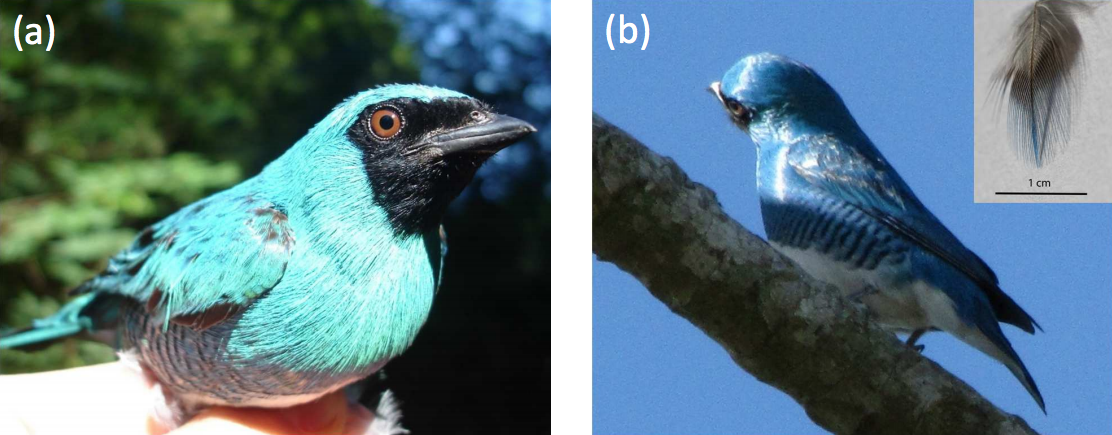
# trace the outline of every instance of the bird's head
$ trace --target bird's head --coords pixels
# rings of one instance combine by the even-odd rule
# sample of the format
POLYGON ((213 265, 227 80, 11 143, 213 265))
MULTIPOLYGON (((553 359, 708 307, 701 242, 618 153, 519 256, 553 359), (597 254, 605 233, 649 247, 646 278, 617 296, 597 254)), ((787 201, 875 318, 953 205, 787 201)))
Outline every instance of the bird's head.
MULTIPOLYGON (((338 155, 358 157, 375 204, 384 210, 396 232, 414 234, 435 229, 448 205, 466 186, 483 163, 501 149, 536 131, 529 123, 494 112, 491 107, 478 100, 454 91, 421 85, 389 85, 368 90, 354 96, 342 103, 309 133, 319 145, 310 159, 330 158, 338 155)), ((345 158, 334 158, 335 163, 326 163, 332 172, 344 173, 351 167, 345 158)))
POLYGON ((762 53, 744 57, 725 73, 722 80, 711 84, 710 90, 720 101, 736 125, 753 136, 752 127, 768 127, 783 121, 801 121, 817 128, 837 118, 849 115, 840 97, 818 74, 804 64, 780 55, 762 53))

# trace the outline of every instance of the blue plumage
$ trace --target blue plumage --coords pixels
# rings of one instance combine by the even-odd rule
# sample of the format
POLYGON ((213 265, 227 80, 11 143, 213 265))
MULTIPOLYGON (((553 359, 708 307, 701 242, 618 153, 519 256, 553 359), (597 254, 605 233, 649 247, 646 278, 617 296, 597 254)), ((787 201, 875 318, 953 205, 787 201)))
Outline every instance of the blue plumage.
POLYGON ((454 91, 417 85, 393 85, 368 90, 344 101, 279 158, 252 179, 190 205, 141 232, 131 245, 111 259, 106 270, 74 290, 80 295, 59 315, 0 341, 0 348, 20 347, 84 330, 121 329, 125 348, 137 356, 142 367, 156 377, 177 422, 206 405, 283 407, 309 401, 369 375, 409 347, 427 317, 441 276, 446 243, 440 220, 449 202, 464 188, 481 164, 494 153, 535 130, 525 122, 497 114, 481 102, 454 91))
POLYGON ((801 265, 810 274, 839 288, 844 294, 864 302, 884 326, 898 332, 911 332, 910 345, 926 330, 944 330, 1007 365, 1045 412, 1044 402, 1035 383, 999 327, 1001 321, 1033 334, 1038 324, 999 288, 997 277, 985 262, 969 250, 923 205, 859 127, 839 96, 819 75, 805 65, 785 57, 766 53, 744 57, 711 87, 737 125, 747 132, 758 148, 757 182, 764 225, 771 244, 801 265))

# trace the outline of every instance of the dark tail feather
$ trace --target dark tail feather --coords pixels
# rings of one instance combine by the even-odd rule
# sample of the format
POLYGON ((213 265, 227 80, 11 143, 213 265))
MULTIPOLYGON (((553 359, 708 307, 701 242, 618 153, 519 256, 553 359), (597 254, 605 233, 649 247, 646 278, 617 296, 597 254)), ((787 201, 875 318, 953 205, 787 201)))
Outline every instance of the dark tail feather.
POLYGON ((1046 414, 1046 409, 1044 400, 1035 382, 1022 361, 1008 343, 1008 350, 1014 361, 1015 367, 1009 367, 1013 374, 1021 383, 1036 402, 1040 409, 1046 414))
POLYGON ((117 296, 94 293, 88 293, 78 297, 65 305, 54 315, 33 321, 31 326, 0 336, 0 349, 36 350, 47 346, 60 339, 87 332, 113 327, 116 323, 119 311, 119 301, 117 296))
POLYGON ((999 287, 995 285, 983 286, 980 288, 988 295, 991 306, 996 316, 999 321, 1013 325, 1030 334, 1034 334, 1036 329, 1043 330, 1039 324, 1009 296, 1002 291, 999 287))
POLYGON ((985 321, 980 323, 977 327, 980 331, 1003 355, 1004 359, 1000 360, 1012 373, 1021 383, 1037 404, 1042 411, 1046 414, 1045 402, 1034 380, 1023 362, 1003 333, 995 320, 985 319, 985 321))
POLYGON ((1003 343, 1004 349, 1011 359, 1014 360, 1011 364, 1004 363, 1013 374, 1021 383, 1034 400, 1045 415, 1046 409, 1044 400, 1034 380, 1025 365, 1009 343, 1004 339, 1003 343))

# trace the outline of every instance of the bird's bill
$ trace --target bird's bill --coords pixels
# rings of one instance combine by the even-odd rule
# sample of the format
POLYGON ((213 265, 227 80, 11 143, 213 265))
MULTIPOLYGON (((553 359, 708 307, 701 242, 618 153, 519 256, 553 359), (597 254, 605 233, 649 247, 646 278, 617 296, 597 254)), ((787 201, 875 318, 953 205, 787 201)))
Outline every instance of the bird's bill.
POLYGON ((490 121, 482 124, 464 127, 456 130, 436 135, 428 139, 429 145, 440 149, 444 157, 459 154, 493 154, 505 147, 510 145, 527 135, 538 131, 530 123, 504 115, 492 114, 490 121))
POLYGON ((710 84, 707 90, 713 94, 719 100, 721 104, 725 104, 724 98, 721 93, 721 83, 716 81, 710 84))

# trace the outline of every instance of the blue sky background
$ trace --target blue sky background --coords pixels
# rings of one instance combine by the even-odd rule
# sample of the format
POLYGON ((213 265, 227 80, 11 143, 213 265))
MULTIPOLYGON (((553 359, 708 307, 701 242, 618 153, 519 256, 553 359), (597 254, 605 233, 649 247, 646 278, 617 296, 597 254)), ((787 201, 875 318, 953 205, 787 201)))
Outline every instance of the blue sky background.
MULTIPOLYGON (((1032 336, 1008 325, 1003 328, 1040 387, 1049 412, 1046 417, 1004 366, 943 332, 925 335, 926 354, 1006 411, 1020 415, 1040 433, 1112 434, 1112 239, 1112 205, 973 204, 973 31, 971 2, 723 2, 689 3, 657 1, 593 2, 594 110, 664 155, 671 156, 695 180, 715 190, 726 211, 747 228, 764 237, 755 188, 755 151, 750 139, 730 123, 720 106, 705 88, 745 54, 767 51, 788 55, 812 66, 839 92, 862 127, 926 205, 972 250, 997 271, 1003 288, 1043 326, 1047 332, 1032 336), (639 14, 647 14, 652 34, 646 51, 628 44, 610 52, 605 40, 606 21, 610 14, 623 14, 643 31, 639 14)), ((594 261, 593 357, 593 425, 597 434, 733 433, 786 434, 823 433, 787 395, 759 382, 736 366, 720 347, 649 294, 637 281, 612 265, 594 261)))

